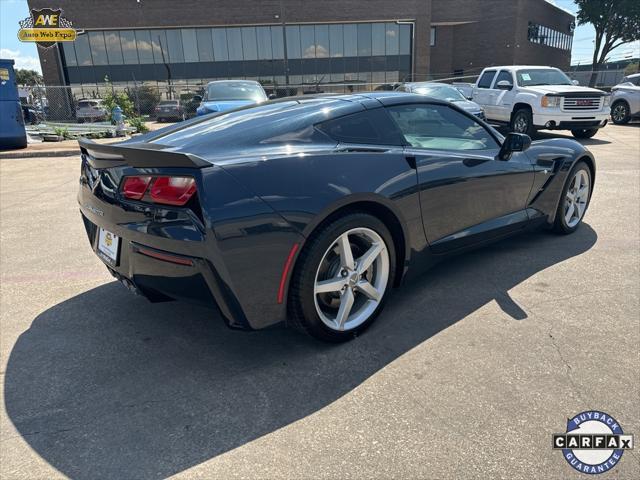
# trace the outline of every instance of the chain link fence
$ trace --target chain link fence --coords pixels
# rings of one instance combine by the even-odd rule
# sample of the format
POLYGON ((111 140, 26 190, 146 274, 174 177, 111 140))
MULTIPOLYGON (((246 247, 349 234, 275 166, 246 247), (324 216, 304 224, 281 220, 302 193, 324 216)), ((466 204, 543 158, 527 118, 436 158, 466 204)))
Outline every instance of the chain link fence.
MULTIPOLYGON (((34 125, 42 123, 95 124, 110 122, 112 100, 115 96, 118 104, 123 106, 125 117, 140 117, 145 121, 177 121, 195 116, 206 87, 206 83, 194 84, 183 83, 121 85, 104 83, 74 86, 46 86, 42 85, 19 88, 26 124, 34 125)), ((371 83, 355 82, 288 85, 263 84, 267 95, 278 98, 320 93, 352 93, 395 89, 400 83, 371 83)), ((406 80, 417 81, 436 81, 454 84, 469 98, 479 72, 470 75, 458 76, 415 75, 406 80)), ((607 88, 619 83, 623 76, 623 71, 599 71, 597 86, 607 88)), ((591 75, 591 71, 570 71, 565 73, 572 79, 578 80, 581 85, 587 85, 591 75)))

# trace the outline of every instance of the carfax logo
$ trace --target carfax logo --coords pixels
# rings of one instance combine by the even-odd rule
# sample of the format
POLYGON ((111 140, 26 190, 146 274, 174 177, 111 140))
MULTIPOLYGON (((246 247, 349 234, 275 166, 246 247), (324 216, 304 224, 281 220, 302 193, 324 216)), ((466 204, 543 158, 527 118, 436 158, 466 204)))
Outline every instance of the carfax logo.
POLYGON ((625 435, 619 423, 612 417, 604 412, 596 411, 585 411, 567 420, 566 434, 553 434, 553 449, 560 449, 566 461, 575 469, 580 472, 590 474, 598 474, 606 472, 614 468, 620 460, 624 451, 633 448, 633 435, 625 435))
POLYGON ((31 16, 19 22, 20 26, 18 33, 19 40, 25 42, 36 42, 38 46, 46 48, 53 46, 56 42, 75 41, 77 34, 76 30, 72 26, 72 22, 63 17, 61 9, 31 9, 31 16))

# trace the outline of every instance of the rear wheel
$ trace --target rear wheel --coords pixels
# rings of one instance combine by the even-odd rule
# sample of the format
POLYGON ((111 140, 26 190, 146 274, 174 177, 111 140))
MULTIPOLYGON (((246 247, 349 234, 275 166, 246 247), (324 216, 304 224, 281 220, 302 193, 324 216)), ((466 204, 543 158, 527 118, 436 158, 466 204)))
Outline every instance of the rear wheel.
POLYGON ((289 299, 289 317, 291 325, 300 329, 321 340, 336 342, 349 340, 368 327, 382 309, 395 273, 395 250, 392 237, 385 225, 377 218, 365 213, 353 213, 338 219, 321 228, 313 237, 300 255, 293 275, 289 299))
POLYGON ((628 123, 630 119, 630 111, 629 107, 627 103, 623 101, 618 101, 613 104, 611 110, 611 116, 614 124, 620 125, 628 123))
POLYGON ((520 108, 513 114, 510 127, 513 132, 525 134, 529 135, 531 138, 535 133, 535 129, 533 124, 532 111, 526 108, 520 108))
POLYGON ((554 226, 554 230, 559 233, 568 234, 572 233, 577 230, 585 214, 590 201, 592 184, 591 172, 585 162, 579 161, 573 168, 563 189, 563 193, 556 212, 556 216, 554 226))
POLYGON ((575 129, 570 131, 575 138, 585 139, 593 137, 598 131, 598 129, 575 129))

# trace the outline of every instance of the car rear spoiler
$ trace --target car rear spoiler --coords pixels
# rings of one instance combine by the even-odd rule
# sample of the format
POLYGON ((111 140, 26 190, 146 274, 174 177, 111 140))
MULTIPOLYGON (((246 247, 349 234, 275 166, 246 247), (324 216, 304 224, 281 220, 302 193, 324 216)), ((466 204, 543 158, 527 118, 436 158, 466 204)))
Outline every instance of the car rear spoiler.
POLYGON ((95 168, 107 168, 126 165, 137 168, 170 167, 202 168, 213 165, 212 163, 191 154, 166 150, 166 146, 157 144, 147 143, 103 144, 97 143, 87 139, 79 139, 80 150, 90 165, 95 168))

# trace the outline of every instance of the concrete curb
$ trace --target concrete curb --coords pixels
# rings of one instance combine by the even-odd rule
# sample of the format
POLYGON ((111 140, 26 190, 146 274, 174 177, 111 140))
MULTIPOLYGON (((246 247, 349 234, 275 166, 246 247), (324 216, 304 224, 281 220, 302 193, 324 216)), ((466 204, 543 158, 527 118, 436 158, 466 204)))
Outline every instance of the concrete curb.
POLYGON ((77 156, 81 154, 79 148, 77 149, 57 150, 45 151, 14 151, 10 152, 0 153, 0 159, 16 159, 29 158, 52 157, 60 157, 77 156))

